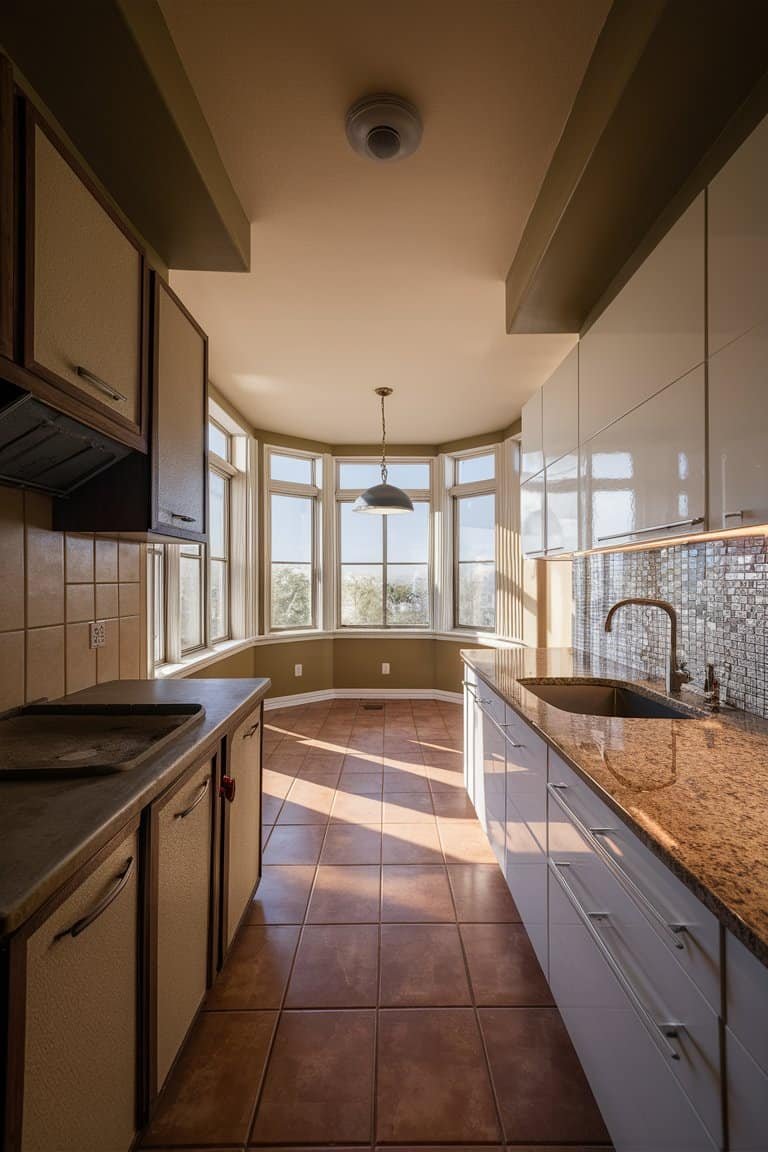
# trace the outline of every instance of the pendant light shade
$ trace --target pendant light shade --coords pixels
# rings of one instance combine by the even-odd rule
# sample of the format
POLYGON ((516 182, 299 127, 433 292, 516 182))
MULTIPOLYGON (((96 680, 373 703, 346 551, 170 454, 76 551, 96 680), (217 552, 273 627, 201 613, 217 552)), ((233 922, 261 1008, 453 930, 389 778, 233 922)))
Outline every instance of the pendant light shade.
POLYGON ((369 488, 358 497, 352 506, 353 511, 379 515, 401 514, 414 511, 412 501, 403 490, 387 483, 386 448, 386 429, 384 409, 384 399, 392 393, 392 388, 376 388, 375 392, 381 399, 382 441, 381 475, 382 482, 369 488))

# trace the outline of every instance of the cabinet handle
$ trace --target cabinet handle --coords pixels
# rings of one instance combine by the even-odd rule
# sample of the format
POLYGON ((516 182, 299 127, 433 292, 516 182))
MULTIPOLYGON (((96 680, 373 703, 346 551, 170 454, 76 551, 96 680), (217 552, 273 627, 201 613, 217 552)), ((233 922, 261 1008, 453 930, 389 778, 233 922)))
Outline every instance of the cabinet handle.
POLYGON ((79 365, 76 368, 77 375, 90 383, 112 399, 118 401, 127 402, 129 398, 83 366, 79 365))
POLYGON ((619 539, 628 536, 634 536, 675 529, 678 528, 695 526, 704 523, 704 516, 666 524, 652 526, 645 528, 631 530, 597 537, 598 543, 619 539))
POLYGON ((514 748, 522 748, 526 745, 516 743, 510 738, 505 730, 506 725, 502 725, 488 712, 482 707, 482 703, 490 703, 490 701, 479 701, 478 704, 479 709, 488 720, 499 732, 507 743, 514 748))
POLYGON ((730 519, 739 518, 737 519, 743 520, 746 515, 748 515, 748 510, 739 510, 737 511, 724 513, 723 518, 724 521, 730 519))
POLYGON ((170 515, 173 520, 178 520, 185 523, 192 523, 195 521, 195 517, 184 514, 174 512, 170 512, 170 515))
POLYGON ((490 700, 485 698, 480 698, 476 693, 473 685, 469 682, 463 680, 462 685, 467 688, 474 701, 478 706, 490 703, 490 700))
POLYGON ((236 779, 225 774, 222 778, 218 794, 230 803, 234 802, 236 793, 236 779))
POLYGON ((210 785, 210 777, 207 777, 201 786, 196 797, 187 808, 180 812, 174 813, 174 819, 184 819, 200 804, 208 792, 210 785))
POLYGON ((549 860, 549 870, 559 884, 600 953, 633 1005, 655 1044, 670 1060, 680 1060, 680 1053, 668 1042, 668 1038, 676 1038, 684 1026, 678 1022, 658 1022, 642 1001, 629 979, 595 927, 595 923, 610 921, 608 914, 603 912, 586 912, 571 886, 560 871, 569 867, 570 863, 549 860))
POLYGON ((684 950, 684 943, 680 936, 688 930, 684 924, 668 922, 596 837, 610 834, 615 830, 608 828, 588 828, 559 793, 567 790, 568 786, 564 784, 547 783, 547 790, 567 817, 594 851, 645 916, 660 933, 671 938, 670 941, 676 949, 684 950))
POLYGON ((259 722, 256 722, 248 731, 243 734, 242 739, 245 740, 252 738, 259 729, 259 722))
POLYGON ((130 856, 123 872, 115 884, 96 905, 91 911, 68 928, 58 933, 54 939, 58 940, 68 936, 75 938, 88 928, 94 921, 98 919, 117 898, 127 885, 136 868, 134 858, 130 856))

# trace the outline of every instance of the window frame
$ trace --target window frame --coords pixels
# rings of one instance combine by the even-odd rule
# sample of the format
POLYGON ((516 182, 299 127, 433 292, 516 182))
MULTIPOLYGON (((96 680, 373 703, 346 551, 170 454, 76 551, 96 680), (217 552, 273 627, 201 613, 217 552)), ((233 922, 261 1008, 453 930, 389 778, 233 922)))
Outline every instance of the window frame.
POLYGON ((450 514, 452 541, 451 565, 452 569, 452 629, 461 632, 480 632, 492 635, 496 633, 498 622, 498 607, 496 594, 498 587, 498 490, 499 456, 498 445, 493 444, 451 455, 452 475, 453 482, 446 488, 451 504, 450 514), (460 607, 460 567, 462 563, 478 563, 460 560, 460 540, 459 511, 461 499, 493 494, 494 500, 494 555, 493 559, 494 583, 494 621, 490 626, 461 622, 459 617, 460 607), (460 461, 480 456, 494 456, 494 475, 491 479, 458 483, 460 461))
MULTIPOLYGON (((263 537, 264 591, 264 609, 265 631, 267 635, 279 635, 314 632, 321 629, 320 608, 320 585, 322 540, 321 529, 322 503, 322 475, 317 475, 322 466, 322 454, 273 445, 264 445, 264 533, 263 537), (312 502, 310 550, 310 598, 311 616, 309 624, 300 626, 274 624, 272 617, 272 495, 309 498, 312 502), (311 462, 311 484, 271 479, 271 461, 273 455, 291 457, 311 462)), ((290 563, 283 560, 274 563, 290 563)))
POLYGON ((410 457, 400 456, 387 457, 387 464, 426 464, 428 469, 429 486, 424 489, 403 489, 414 503, 426 503, 428 524, 427 561, 428 614, 426 623, 420 624, 387 623, 387 515, 381 515, 382 544, 381 561, 362 561, 343 564, 341 558, 342 537, 341 526, 341 506, 353 502, 365 489, 340 488, 341 466, 349 464, 380 464, 380 457, 366 456, 335 456, 334 460, 335 540, 334 570, 336 575, 335 622, 337 630, 349 633, 370 631, 385 632, 432 632, 435 620, 434 545, 435 534, 434 519, 434 495, 435 473, 434 458, 420 456, 410 457), (382 624, 344 624, 342 620, 342 568, 356 565, 382 567, 382 624))
MULTIPOLYGON (((228 461, 209 451, 208 466, 210 485, 210 474, 215 474, 224 481, 224 555, 220 557, 213 556, 210 540, 210 522, 209 526, 209 543, 206 549, 207 567, 208 645, 215 645, 232 639, 232 552, 231 548, 232 530, 232 479, 237 476, 237 469, 228 461), (211 609, 211 593, 213 585, 211 572, 213 563, 223 564, 225 568, 226 610, 226 627, 224 635, 215 635, 213 631, 213 619, 211 609)), ((212 505, 209 493, 209 519, 212 505)))

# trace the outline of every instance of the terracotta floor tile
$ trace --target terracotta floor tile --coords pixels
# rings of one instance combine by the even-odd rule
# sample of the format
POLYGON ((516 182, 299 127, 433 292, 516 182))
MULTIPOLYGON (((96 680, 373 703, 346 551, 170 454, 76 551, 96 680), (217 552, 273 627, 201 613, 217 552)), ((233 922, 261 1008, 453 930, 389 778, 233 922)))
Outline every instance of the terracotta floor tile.
POLYGON ((458 928, 451 924, 382 924, 381 931, 380 1005, 390 1007, 412 1007, 468 1005, 472 1003, 458 928))
POLYGON ((379 1014, 377 1107, 377 1140, 397 1143, 454 1141, 493 1142, 499 1139, 498 1122, 481 1041, 473 1010, 466 1008, 441 1009, 381 1010, 379 1014))
POLYGON ((251 1143, 316 1143, 369 1142, 371 1138, 375 1012, 366 1010, 287 1012, 282 1014, 266 1079, 251 1135, 251 1143))
POLYGON ((430 823, 404 824, 387 824, 383 826, 382 847, 382 861, 386 864, 443 864, 444 860, 435 822, 430 823))
POLYGON ((263 861, 265 865, 290 864, 315 864, 319 858, 325 831, 325 825, 286 825, 275 827, 264 854, 263 861))
POLYGON ((263 868, 262 878, 247 914, 246 924, 299 924, 303 921, 315 872, 315 866, 267 866, 263 868))
POLYGON ((337 791, 331 813, 331 818, 333 823, 345 822, 354 823, 377 824, 381 822, 382 814, 382 802, 379 794, 371 795, 347 793, 341 791, 337 791))
POLYGON ((282 799, 286 796, 294 780, 294 775, 265 768, 262 782, 264 795, 282 799))
POLYGON ((382 835, 380 825, 363 825, 341 823, 329 825, 320 858, 320 864, 354 865, 378 865, 381 861, 382 835))
POLYGON ((478 1011, 487 1046, 490 1065, 501 1112, 506 1140, 511 1143, 531 1142, 550 1143, 582 1141, 588 1143, 608 1142, 608 1135, 587 1082, 558 1011, 554 1008, 485 1008, 478 1011))
POLYGON ((548 1006, 554 1004, 549 987, 523 925, 511 923, 479 924, 462 924, 461 932, 476 1004, 491 1006, 548 1006))
POLYGON ((334 797, 336 780, 333 776, 330 781, 322 782, 297 778, 291 786, 277 820, 277 825, 294 824, 327 824, 334 797))
POLYGON ((269 795, 265 793, 262 799, 262 824, 274 824, 278 816, 284 802, 283 798, 269 795))
POLYGON ((457 911, 457 917, 460 922, 499 923, 520 923, 520 916, 498 864, 449 864, 447 869, 457 911))
POLYGON ((143 1141, 144 1146, 173 1146, 196 1144, 241 1144, 247 1139, 248 1128, 259 1088, 277 1012, 245 1012, 201 1013, 198 1018, 167 1084, 143 1141))
POLYGON ((432 865, 385 865, 382 870, 382 921, 393 922, 451 922, 456 920, 445 868, 432 865))
POLYGON ((393 770, 385 769, 383 777, 383 793, 408 793, 427 794, 429 790, 429 785, 423 770, 418 771, 419 766, 402 769, 393 770))
POLYGON ((319 766, 309 766, 306 760, 296 774, 296 781, 307 780, 334 788, 336 787, 340 773, 340 768, 328 770, 326 763, 319 766))
POLYGON ((262 851, 266 846, 274 826, 270 824, 269 825, 263 824, 262 827, 262 833, 261 837, 262 851))
POLYGON ((207 996, 204 1007, 208 1010, 247 1010, 280 1008, 299 936, 299 926, 271 926, 245 926, 237 933, 223 967, 207 996))
POLYGON ((374 924, 334 924, 330 925, 307 925, 303 931, 292 974, 285 1004, 286 1008, 346 1008, 375 1006, 377 1001, 378 957, 378 926, 374 924))
POLYGON ((452 769, 428 768, 427 773, 430 790, 433 795, 444 793, 465 797, 466 793, 463 774, 452 769))
POLYGON ((431 796, 427 793, 404 792, 384 794, 383 813, 382 819, 384 823, 434 823, 434 813, 431 796))
POLYGON ((320 865, 311 897, 307 917, 307 923, 376 923, 379 917, 380 881, 380 870, 378 866, 338 865, 320 865))
POLYGON ((364 753, 356 755, 351 753, 345 756, 342 767, 342 773, 355 772, 363 772, 380 771, 382 767, 382 756, 379 754, 370 754, 364 753))
POLYGON ((495 857, 485 834, 478 821, 447 818, 439 818, 438 828, 446 861, 450 863, 496 863, 495 857))
POLYGON ((344 758, 344 750, 317 749, 310 750, 302 767, 305 769, 315 769, 323 773, 336 772, 340 772, 344 758))
POLYGON ((462 785, 461 789, 439 790, 432 792, 433 806, 436 816, 446 818, 476 820, 476 813, 473 805, 462 785))
POLYGON ((383 783, 383 773, 379 770, 369 772, 343 772, 337 786, 340 792, 352 794, 365 794, 377 796, 381 795, 383 783))

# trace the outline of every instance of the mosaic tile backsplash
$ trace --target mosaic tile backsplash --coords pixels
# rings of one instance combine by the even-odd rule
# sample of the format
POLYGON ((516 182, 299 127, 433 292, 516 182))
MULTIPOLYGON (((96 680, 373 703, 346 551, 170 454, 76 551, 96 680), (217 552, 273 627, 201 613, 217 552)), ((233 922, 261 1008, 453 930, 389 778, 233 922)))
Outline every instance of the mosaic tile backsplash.
POLYGON ((618 660, 645 675, 662 676, 666 670, 669 639, 669 621, 657 608, 623 607, 615 618, 612 633, 604 632, 604 620, 609 607, 618 599, 637 595, 667 600, 677 609, 679 625, 678 646, 680 659, 684 659, 696 685, 702 688, 707 663, 713 663, 720 682, 722 699, 736 707, 768 717, 768 643, 766 639, 766 613, 768 609, 768 537, 755 536, 677 545, 654 550, 595 554, 576 558, 573 563, 573 647, 618 660))

